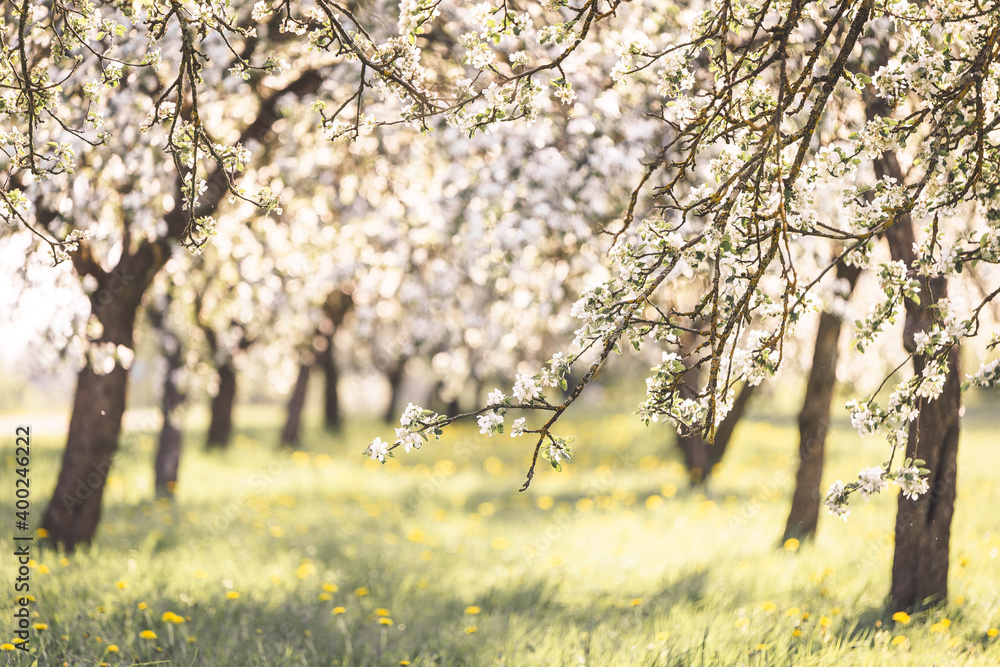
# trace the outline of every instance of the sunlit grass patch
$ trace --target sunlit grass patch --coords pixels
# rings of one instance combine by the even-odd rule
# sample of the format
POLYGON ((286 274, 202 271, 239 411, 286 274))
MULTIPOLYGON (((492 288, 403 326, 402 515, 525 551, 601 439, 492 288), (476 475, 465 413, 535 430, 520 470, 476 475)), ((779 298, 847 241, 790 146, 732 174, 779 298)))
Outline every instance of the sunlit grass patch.
MULTIPOLYGON (((795 433, 790 421, 747 420, 708 490, 690 490, 664 429, 647 429, 630 418, 593 416, 567 426, 578 434, 577 458, 562 474, 540 469, 529 491, 518 493, 531 454, 519 440, 480 437, 474 428, 456 429, 442 441, 382 466, 359 455, 378 425, 357 422, 339 439, 312 432, 300 452, 282 454, 272 447, 277 427, 243 432, 228 453, 210 456, 188 442, 175 503, 150 500, 152 438, 133 436, 112 470, 102 529, 94 546, 72 554, 38 553, 32 566, 34 653, 40 664, 128 664, 166 659, 181 664, 439 664, 594 665, 771 664, 997 664, 1000 660, 998 627, 1000 530, 992 519, 1000 494, 989 475, 1000 461, 987 428, 963 434, 951 577, 952 600, 945 607, 903 619, 883 604, 889 581, 895 499, 887 496, 859 505, 848 523, 824 515, 818 541, 792 544, 780 540, 794 474, 795 433)), ((871 460, 871 444, 835 428, 831 436, 828 478, 852 475, 871 460)), ((52 488, 61 442, 39 439, 33 474, 39 489, 52 488)), ((30 664, 15 649, 0 651, 0 662, 30 664)))

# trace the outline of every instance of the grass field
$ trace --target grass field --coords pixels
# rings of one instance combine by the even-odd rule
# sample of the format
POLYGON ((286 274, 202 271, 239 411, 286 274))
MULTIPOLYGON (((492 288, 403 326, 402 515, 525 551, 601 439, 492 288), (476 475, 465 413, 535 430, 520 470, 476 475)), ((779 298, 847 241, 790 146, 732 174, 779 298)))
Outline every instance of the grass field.
MULTIPOLYGON (((815 665, 1000 665, 1000 579, 997 420, 969 418, 961 444, 959 497, 952 542, 951 594, 947 605, 902 623, 883 602, 889 586, 894 496, 860 503, 847 523, 823 514, 818 541, 790 551, 779 546, 794 474, 796 438, 791 417, 747 418, 708 495, 689 491, 663 428, 647 429, 633 418, 591 411, 565 427, 578 435, 576 460, 561 473, 541 469, 528 492, 520 493, 531 443, 503 436, 487 439, 469 427, 382 466, 360 456, 371 436, 387 431, 376 424, 355 422, 341 438, 310 431, 302 452, 276 453, 278 412, 248 408, 238 415, 246 426, 226 455, 206 455, 195 438, 188 442, 175 504, 152 502, 153 433, 127 433, 109 483, 102 529, 94 547, 67 556, 45 551, 32 561, 32 652, 0 650, 0 663, 23 665, 815 665)), ((828 478, 847 477, 884 457, 884 449, 841 428, 831 433, 828 478)), ((32 450, 33 518, 38 521, 53 485, 62 439, 35 437, 32 450)), ((12 609, 14 567, 10 529, 1 536, 3 609, 12 609)), ((13 517, 12 451, 6 447, 0 512, 13 517)), ((9 641, 14 619, 0 619, 0 641, 9 641)))

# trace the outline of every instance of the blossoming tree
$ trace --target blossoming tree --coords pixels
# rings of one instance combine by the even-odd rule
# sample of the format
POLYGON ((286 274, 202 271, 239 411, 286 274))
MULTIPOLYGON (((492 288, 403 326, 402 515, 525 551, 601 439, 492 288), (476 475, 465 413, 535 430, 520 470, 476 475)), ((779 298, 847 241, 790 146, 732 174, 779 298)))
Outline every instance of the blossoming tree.
MULTIPOLYGON (((782 364, 787 337, 802 314, 815 307, 812 288, 841 261, 876 272, 882 289, 853 333, 860 353, 905 309, 905 352, 879 392, 852 402, 853 423, 864 433, 887 438, 886 463, 867 468, 853 481, 835 484, 826 501, 831 510, 845 516, 854 493, 866 497, 895 482, 901 489, 892 595, 897 605, 908 607, 946 594, 947 537, 954 497, 959 395, 958 345, 978 335, 984 309, 1000 289, 966 305, 948 299, 946 289, 959 273, 982 270, 1000 259, 997 197, 997 92, 1000 13, 995 2, 837 0, 828 4, 770 0, 693 2, 590 0, 461 5, 409 0, 400 3, 397 30, 369 30, 348 8, 333 1, 258 3, 248 17, 222 2, 138 3, 121 8, 36 7, 27 1, 5 7, 7 31, 0 78, 7 87, 3 111, 15 122, 7 135, 3 215, 38 233, 60 258, 67 252, 79 270, 101 276, 78 223, 50 224, 44 207, 27 206, 75 165, 74 151, 109 140, 101 132, 102 93, 129 80, 124 72, 170 64, 138 107, 159 130, 181 183, 165 234, 127 236, 123 258, 142 257, 128 302, 131 312, 169 245, 210 233, 214 220, 203 208, 206 199, 247 198, 273 211, 279 203, 266 186, 249 195, 236 174, 249 161, 235 126, 224 132, 226 102, 260 71, 275 76, 274 91, 294 80, 342 81, 345 61, 354 88, 317 89, 317 122, 331 138, 350 137, 376 124, 402 122, 424 130, 439 116, 466 133, 484 131, 501 121, 538 119, 549 91, 555 103, 572 100, 578 80, 598 81, 636 95, 623 97, 663 125, 650 139, 643 169, 610 241, 614 276, 584 293, 571 312, 581 323, 570 349, 556 354, 536 373, 519 373, 510 392, 492 391, 486 406, 471 413, 485 433, 499 433, 510 411, 525 413, 510 424, 512 436, 531 435, 535 445, 528 483, 540 455, 557 468, 572 457, 568 439, 553 428, 613 352, 631 346, 660 352, 638 415, 648 422, 662 419, 711 439, 734 402, 737 383, 757 384, 782 364), (838 243, 831 261, 815 267, 801 261, 798 248, 838 243), (847 213, 841 224, 829 225, 818 213, 832 191, 847 213), (270 40, 261 56, 254 23, 267 21, 284 37, 270 40), (707 288, 694 295, 669 289, 689 274, 702 277, 707 288), (569 397, 554 403, 545 391, 566 384, 569 397), (370 114, 374 97, 386 101, 385 115, 370 114), (579 365, 582 379, 570 389, 566 378, 579 365), (229 79, 207 60, 228 62, 229 79), (546 417, 528 424, 531 411, 546 417)), ((410 449, 454 420, 410 406, 392 443, 376 439, 367 450, 375 458, 410 449)), ((130 332, 105 325, 105 338, 118 353, 107 365, 114 382, 81 376, 98 395, 122 390, 130 332)), ((66 448, 88 461, 109 461, 120 426, 113 425, 92 445, 66 448)), ((48 523, 67 547, 90 537, 96 517, 71 533, 55 517, 48 523)), ((1000 366, 984 364, 968 382, 990 386, 1000 380, 1000 366)), ((73 423, 97 419, 93 404, 79 403, 73 423)), ((105 420, 120 424, 120 410, 105 420)))

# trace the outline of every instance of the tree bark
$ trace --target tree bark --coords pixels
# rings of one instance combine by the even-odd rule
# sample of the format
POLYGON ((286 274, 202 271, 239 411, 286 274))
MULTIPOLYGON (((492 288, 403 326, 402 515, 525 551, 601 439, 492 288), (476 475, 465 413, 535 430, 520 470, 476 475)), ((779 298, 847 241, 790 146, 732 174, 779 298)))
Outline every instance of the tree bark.
POLYGON ((237 380, 236 371, 232 361, 228 360, 217 367, 219 388, 211 403, 211 420, 207 438, 206 449, 220 450, 227 448, 230 442, 232 433, 232 417, 236 396, 237 380))
POLYGON ((324 374, 324 425, 329 432, 339 432, 342 425, 338 388, 339 378, 339 368, 336 361, 332 335, 327 335, 326 340, 326 348, 319 353, 318 359, 324 374))
MULTIPOLYGON (((825 445, 833 396, 836 383, 836 372, 839 355, 839 339, 843 320, 837 315, 826 311, 821 314, 818 326, 812 362, 802 407, 798 417, 799 435, 799 464, 790 512, 786 524, 782 541, 793 538, 801 540, 812 539, 816 533, 822 494, 821 483, 825 460, 825 445)), ((854 290, 861 269, 840 262, 837 267, 837 276, 847 280, 849 285, 848 294, 854 290)))
MULTIPOLYGON (((69 552, 79 544, 91 542, 100 518, 104 488, 120 435, 127 394, 128 370, 118 362, 109 373, 97 373, 90 361, 78 374, 71 418, 59 475, 42 523, 50 541, 69 552)), ((108 343, 134 349, 133 334, 136 316, 143 293, 165 261, 166 254, 159 244, 144 244, 134 254, 124 256, 113 272, 103 271, 85 246, 72 258, 79 275, 91 275, 96 278, 98 287, 92 300, 92 312, 104 329, 95 345, 108 343)))
POLYGON ((312 365, 311 360, 303 360, 300 364, 297 379, 287 407, 287 417, 280 444, 282 448, 292 448, 298 444, 301 430, 301 419, 305 404, 312 365))
MULTIPOLYGON (((909 427, 906 456, 925 460, 929 475, 930 491, 914 501, 899 494, 890 597, 896 609, 921 608, 947 600, 950 535, 957 481, 957 454, 960 426, 961 390, 960 386, 959 349, 956 345, 948 354, 946 380, 942 394, 934 401, 918 400, 919 416, 909 427)), ((912 354, 915 350, 914 334, 931 329, 936 319, 935 303, 947 296, 947 278, 942 276, 928 278, 918 275, 920 303, 905 299, 904 348, 912 354)), ((913 226, 907 213, 885 231, 893 259, 912 267, 915 259, 913 226)), ((876 176, 888 175, 903 183, 903 173, 893 153, 886 153, 875 162, 876 176)), ((921 374, 927 360, 923 355, 914 355, 914 374, 921 374)))
POLYGON ((163 336, 163 350, 167 365, 161 402, 162 425, 155 460, 155 489, 157 498, 173 498, 176 489, 182 442, 182 431, 180 427, 178 411, 186 397, 174 381, 175 373, 183 367, 184 363, 180 341, 164 324, 165 308, 164 312, 150 318, 163 336))
MULTIPOLYGON (((919 418, 910 425, 906 456, 926 460, 925 467, 931 471, 929 480, 930 490, 916 500, 910 500, 900 493, 895 528, 895 546, 892 570, 891 598, 895 610, 916 609, 947 601, 950 531, 956 493, 957 471, 957 454, 960 428, 958 416, 961 402, 959 352, 957 346, 948 354, 948 373, 942 394, 934 401, 921 400, 919 418)), ((914 372, 920 374, 927 360, 919 356, 914 358, 914 372)))
POLYGON ((383 419, 386 424, 393 424, 399 416, 399 407, 404 371, 405 361, 401 360, 396 360, 391 363, 385 374, 390 386, 390 398, 383 419))
POLYGON ((714 443, 709 443, 698 433, 677 436, 677 444, 684 454, 685 466, 688 472, 690 483, 694 486, 706 484, 714 469, 721 461, 730 443, 736 426, 743 415, 752 396, 756 389, 754 385, 744 384, 737 395, 732 408, 717 428, 714 443))

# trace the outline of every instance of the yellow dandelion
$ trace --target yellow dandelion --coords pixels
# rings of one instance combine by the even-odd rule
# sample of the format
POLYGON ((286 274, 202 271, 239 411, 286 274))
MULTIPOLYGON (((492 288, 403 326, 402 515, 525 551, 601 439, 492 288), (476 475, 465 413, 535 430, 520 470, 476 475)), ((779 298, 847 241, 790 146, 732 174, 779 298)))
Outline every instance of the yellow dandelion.
POLYGON ((337 606, 332 609, 331 612, 334 615, 338 615, 343 614, 347 611, 346 610, 345 608, 341 606, 337 606))
POLYGON ((119 648, 117 645, 113 644, 109 644, 106 649, 107 652, 111 653, 115 653, 119 652, 119 648))
POLYGON ((385 626, 389 626, 393 625, 393 621, 391 618, 385 617, 381 617, 377 620, 379 624, 385 626))
POLYGON ((309 637, 313 636, 312 635, 311 630, 306 629, 305 631, 304 629, 304 636, 309 637))
POLYGON ((333 593, 339 591, 339 587, 335 584, 329 583, 325 583, 321 586, 323 590, 329 593, 333 593))
POLYGON ((987 636, 993 638, 997 637, 1000 633, 1000 629, 999 629, 995 627, 990 627, 986 632, 987 636))
POLYGON ((165 611, 161 617, 161 621, 176 624, 180 624, 185 622, 185 619, 179 615, 171 611, 165 611))
POLYGON ((71 564, 70 563, 69 559, 65 557, 60 557, 59 562, 60 566, 65 567, 69 566, 71 564))
POLYGON ((116 587, 121 590, 127 589, 128 585, 129 584, 125 581, 117 581, 116 583, 116 587))
POLYGON ((370 591, 367 587, 358 587, 354 592, 355 596, 361 597, 369 595, 370 591))
POLYGON ((237 591, 228 591, 226 594, 227 599, 233 600, 237 599, 242 595, 237 591))
POLYGON ((758 651, 762 652, 766 651, 770 648, 769 644, 763 643, 761 643, 757 645, 755 650, 758 651))
POLYGON ((157 639, 156 633, 150 630, 145 630, 140 633, 140 638, 148 640, 153 640, 157 639))
POLYGON ((94 638, 97 643, 102 643, 103 641, 102 637, 98 636, 94 638))
POLYGON ((944 628, 946 628, 950 627, 951 623, 950 619, 945 618, 940 621, 944 628))
POLYGON ((42 564, 38 566, 38 570, 39 574, 46 574, 50 572, 50 568, 46 565, 42 564))
POLYGON ((955 606, 961 606, 963 605, 965 601, 965 597, 963 596, 957 596, 954 601, 955 606))
POLYGON ((317 595, 318 599, 322 601, 327 601, 332 600, 332 596, 329 594, 324 592, 317 595))
POLYGON ((798 628, 797 628, 793 630, 792 635, 794 637, 802 637, 803 635, 802 631, 798 628))
POLYGON ((898 635, 893 638, 891 642, 892 645, 895 646, 902 644, 907 641, 906 636, 898 635))
POLYGON ((655 639, 659 642, 664 642, 668 640, 670 636, 668 632, 660 632, 656 634, 655 639))
POLYGON ((34 626, 35 630, 42 631, 47 630, 48 628, 48 624, 46 623, 35 623, 34 626))
POLYGON ((187 642, 190 643, 194 643, 197 641, 196 637, 192 636, 191 636, 187 638, 187 642))
POLYGON ((805 621, 809 620, 810 616, 811 616, 809 612, 803 612, 801 618, 804 622, 805 621))
POLYGON ((16 647, 12 644, 8 643, 2 643, 4 644, 0 644, 0 650, 7 651, 11 651, 15 650, 16 647))
POLYGON ((800 541, 795 538, 790 538, 784 542, 783 547, 785 551, 791 552, 795 552, 799 549, 800 545, 800 541))
POLYGON ((770 601, 765 601, 760 605, 761 610, 765 612, 770 612, 776 610, 777 606, 774 602, 770 601))
POLYGON ((464 632, 467 634, 472 634, 477 632, 479 627, 475 626, 470 626, 466 628, 465 628, 464 632))
POLYGON ((377 608, 374 613, 378 616, 389 616, 390 614, 389 610, 385 608, 377 608))
POLYGON ((905 612, 900 611, 893 614, 892 619, 893 620, 901 624, 906 625, 910 623, 911 619, 910 615, 905 612))
POLYGON ((630 601, 630 606, 635 607, 635 606, 639 606, 643 602, 642 598, 635 598, 630 601))
POLYGON ((400 660, 398 664, 404 667, 407 666, 411 664, 409 660, 400 660))
POLYGON ((931 625, 930 630, 932 634, 936 633, 945 632, 946 626, 939 622, 938 622, 931 625))
POLYGON ((820 626, 825 628, 830 626, 831 622, 830 618, 826 616, 822 616, 819 620, 819 624, 820 626))
POLYGON ((36 533, 37 537, 43 539, 48 537, 49 535, 48 531, 44 528, 37 528, 36 533))
POLYGON ((785 614, 787 617, 800 616, 801 612, 800 608, 796 607, 790 607, 785 614))
POLYGON ((468 606, 465 610, 465 614, 475 615, 481 613, 481 608, 477 606, 468 606))
POLYGON ((138 610, 142 611, 147 609, 148 607, 147 603, 143 602, 139 602, 137 606, 138 610))

